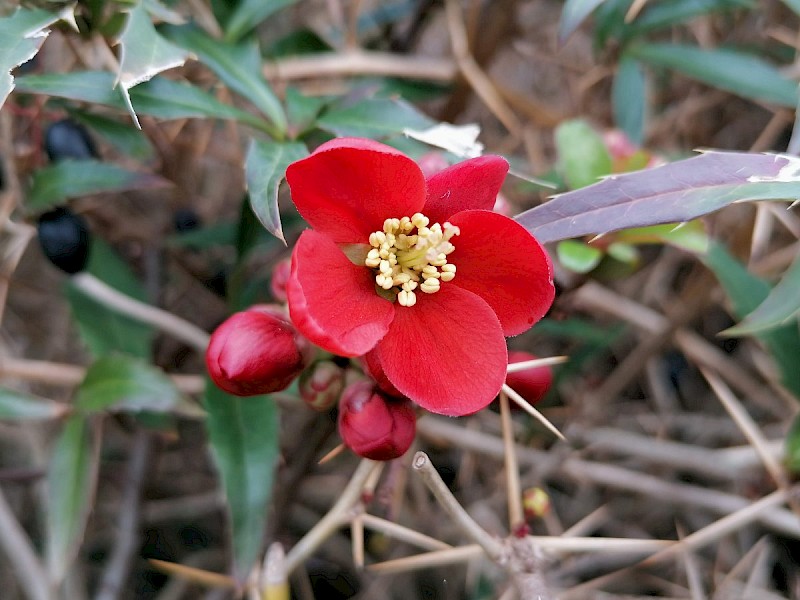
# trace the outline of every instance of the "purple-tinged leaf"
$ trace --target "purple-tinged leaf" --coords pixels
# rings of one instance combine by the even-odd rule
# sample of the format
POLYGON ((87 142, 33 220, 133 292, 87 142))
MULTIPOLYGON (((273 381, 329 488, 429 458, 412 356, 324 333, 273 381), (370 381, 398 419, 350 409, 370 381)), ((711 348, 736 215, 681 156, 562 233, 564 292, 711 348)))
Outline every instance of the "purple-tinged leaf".
POLYGON ((545 203, 519 215, 515 218, 541 242, 549 242, 636 227, 667 223, 678 223, 691 220, 736 202, 758 200, 791 200, 800 197, 800 159, 785 155, 717 152, 712 150, 695 157, 654 168, 627 174, 613 175, 594 185, 560 195, 545 203))

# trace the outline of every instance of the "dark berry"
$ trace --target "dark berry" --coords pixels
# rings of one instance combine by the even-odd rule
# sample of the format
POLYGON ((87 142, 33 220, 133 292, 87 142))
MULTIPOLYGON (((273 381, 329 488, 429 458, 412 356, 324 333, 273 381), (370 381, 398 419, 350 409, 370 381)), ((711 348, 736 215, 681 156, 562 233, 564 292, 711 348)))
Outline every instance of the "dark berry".
POLYGON ((49 260, 57 267, 66 273, 73 274, 80 272, 86 265, 89 253, 90 237, 86 221, 83 217, 74 213, 66 207, 58 207, 41 215, 38 224, 38 238, 43 251, 49 260))
POLYGON ((98 154, 94 144, 85 127, 67 118, 49 125, 45 134, 45 149, 51 162, 55 162, 67 159, 83 160, 97 158, 98 154))

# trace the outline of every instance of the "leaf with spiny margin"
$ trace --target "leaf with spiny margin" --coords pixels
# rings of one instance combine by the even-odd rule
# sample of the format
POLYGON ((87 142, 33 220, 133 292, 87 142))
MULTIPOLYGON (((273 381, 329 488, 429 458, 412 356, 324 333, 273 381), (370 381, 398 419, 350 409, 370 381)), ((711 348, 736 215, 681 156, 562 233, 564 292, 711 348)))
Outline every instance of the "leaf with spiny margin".
MULTIPOLYGON (((149 81, 141 84, 130 90, 131 101, 136 105, 138 113, 162 119, 205 118, 233 119, 260 129, 264 129, 265 121, 233 106, 221 102, 203 90, 185 82, 179 82, 156 76, 149 81)), ((98 71, 83 71, 68 73, 52 73, 17 77, 17 86, 20 91, 41 94, 127 110, 124 100, 119 89, 114 89, 114 76, 110 73, 98 71)))
POLYGON ((0 107, 2 107, 8 96, 15 87, 14 77, 10 74, 14 68, 29 61, 34 57, 49 34, 47 27, 60 20, 65 21, 77 31, 74 14, 74 4, 63 9, 58 13, 54 14, 46 11, 35 9, 18 8, 8 17, 0 18, 0 107))
POLYGON ((149 80, 155 75, 163 71, 183 65, 190 54, 164 39, 156 30, 145 8, 141 4, 136 6, 129 12, 125 27, 119 40, 121 48, 118 81, 127 107, 136 126, 141 128, 129 94, 130 88, 149 80))
POLYGON ((240 0, 227 20, 225 26, 225 42, 234 43, 240 41, 242 37, 251 31, 264 20, 276 12, 299 1, 297 0, 240 0))
POLYGON ((75 408, 85 413, 93 413, 102 411, 168 413, 191 417, 203 416, 203 411, 192 404, 181 394, 173 382, 163 371, 140 359, 122 354, 110 354, 96 360, 89 368, 76 393, 75 408))
POLYGON ((754 55, 731 49, 707 49, 686 45, 662 43, 632 45, 628 50, 628 54, 652 66, 671 68, 687 76, 712 86, 752 100, 765 102, 794 109, 798 102, 798 84, 785 76, 772 64, 754 55))
POLYGON ((260 555, 265 530, 267 509, 271 497, 275 466, 279 452, 279 414, 274 400, 268 396, 240 397, 229 395, 219 389, 209 380, 206 385, 205 405, 208 415, 206 421, 212 455, 220 474, 232 525, 232 543, 236 577, 242 581, 247 578, 260 555))
POLYGON ((19 421, 49 420, 61 417, 70 410, 67 405, 24 393, 0 386, 0 420, 19 421))
POLYGON ((195 54, 201 62, 210 68, 226 85, 256 106, 263 114, 269 118, 282 135, 287 129, 287 120, 283 108, 262 74, 262 58, 257 43, 253 41, 233 45, 210 37, 204 32, 194 26, 170 26, 163 29, 165 35, 175 43, 195 54))
MULTIPOLYGON (((768 282, 750 273, 743 264, 730 255, 721 244, 711 244, 708 253, 697 256, 716 276, 728 296, 735 317, 741 319, 754 310, 769 296, 771 287, 768 282)), ((778 368, 782 384, 800 400, 800 369, 798 369, 798 356, 800 352, 800 334, 796 322, 766 331, 753 333, 767 348, 778 368)))
POLYGON ((248 148, 245 165, 246 178, 252 210, 266 229, 277 238, 286 243, 282 229, 278 203, 278 194, 279 186, 285 175, 286 169, 290 164, 307 156, 308 151, 305 145, 299 142, 287 143, 261 141, 253 139, 248 148))
POLYGON ((66 160, 39 169, 33 174, 30 188, 26 201, 27 207, 37 212, 62 203, 68 199, 103 192, 113 192, 137 189, 149 189, 167 187, 171 183, 159 176, 153 174, 129 170, 116 165, 95 160, 66 160))
POLYGON ((99 422, 77 413, 67 420, 52 450, 47 475, 46 515, 47 519, 47 562, 51 580, 55 585, 62 581, 78 551, 91 510, 96 487, 99 458, 100 435, 98 429, 99 422))
POLYGON ((636 172, 609 176, 599 183, 557 196, 551 200, 518 215, 515 219, 543 243, 593 234, 602 234, 627 228, 688 221, 715 211, 735 202, 761 200, 786 200, 800 197, 800 159, 786 155, 725 152, 712 151, 691 158, 636 172))
MULTIPOLYGON (((800 254, 798 254, 789 268, 761 304, 753 311, 748 314, 741 323, 723 332, 722 335, 735 336, 759 333, 775 329, 784 325, 791 325, 800 311, 800 254)), ((800 346, 797 351, 800 357, 800 346)))

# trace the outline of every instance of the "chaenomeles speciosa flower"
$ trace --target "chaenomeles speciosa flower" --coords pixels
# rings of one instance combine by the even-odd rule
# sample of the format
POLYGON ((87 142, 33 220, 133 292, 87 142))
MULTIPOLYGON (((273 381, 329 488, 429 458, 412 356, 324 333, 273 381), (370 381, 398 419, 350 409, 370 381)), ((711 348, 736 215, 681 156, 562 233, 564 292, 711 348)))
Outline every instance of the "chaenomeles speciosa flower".
POLYGON ((311 357, 311 345, 299 335, 280 307, 265 305, 256 305, 245 311, 236 313, 223 322, 212 334, 206 352, 206 365, 211 378, 217 386, 229 393, 240 396, 247 396, 270 393, 282 390, 289 386, 305 367, 311 357))
POLYGON ((338 429, 344 444, 360 456, 374 460, 386 461, 402 456, 412 444, 416 431, 416 417, 411 403, 405 399, 390 398, 383 394, 371 381, 359 381, 349 385, 343 393, 339 402, 338 429))
POLYGON ((324 143, 312 155, 288 166, 286 176, 296 208, 313 229, 303 231, 294 249, 287 291, 291 321, 306 338, 331 353, 349 357, 366 355, 369 363, 380 371, 397 391, 431 412, 449 415, 466 415, 486 407, 498 393, 506 377, 507 355, 505 338, 527 330, 546 313, 554 297, 551 263, 544 249, 530 233, 512 219, 491 211, 509 166, 502 157, 485 156, 465 161, 426 178, 414 160, 388 146, 367 139, 343 138, 324 143))

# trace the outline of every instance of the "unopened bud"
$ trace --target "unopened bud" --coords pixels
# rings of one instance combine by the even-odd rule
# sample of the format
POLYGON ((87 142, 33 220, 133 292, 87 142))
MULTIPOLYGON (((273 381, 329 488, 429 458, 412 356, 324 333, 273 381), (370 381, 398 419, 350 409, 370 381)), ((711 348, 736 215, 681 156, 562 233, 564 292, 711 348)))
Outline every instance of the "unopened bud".
POLYGON ((404 396, 391 382, 385 374, 381 363, 375 351, 371 351, 361 357, 361 364, 366 374, 373 379, 382 392, 394 398, 404 398, 404 396))
POLYGON ((301 375, 299 383, 299 394, 308 406, 320 412, 328 411, 335 405, 341 395, 344 388, 345 377, 344 370, 339 367, 331 361, 319 361, 301 375))
POLYGON ((284 259, 275 264, 272 271, 270 282, 270 288, 273 298, 277 301, 283 303, 287 302, 287 296, 286 287, 290 276, 291 268, 291 259, 284 259))
POLYGON ((290 322, 260 305, 233 315, 221 324, 212 334, 206 353, 206 364, 211 377, 218 387, 234 395, 246 396, 270 393, 286 389, 307 364, 309 343, 297 334, 290 322))
MULTIPOLYGON (((531 404, 538 402, 547 394, 552 384, 553 376, 551 367, 547 365, 508 373, 506 380, 507 384, 531 404)), ((523 362, 537 359, 537 357, 527 352, 521 351, 509 351, 508 356, 509 364, 523 362)))
POLYGON ((414 440, 416 428, 416 417, 410 402, 406 400, 387 398, 372 382, 364 381, 352 384, 346 388, 339 402, 338 429, 344 443, 358 455, 374 460, 386 461, 402 456, 409 448, 414 440))
POLYGON ((524 489, 523 496, 523 508, 527 519, 540 518, 549 512, 550 508, 550 501, 549 496, 542 488, 536 487, 524 489))

